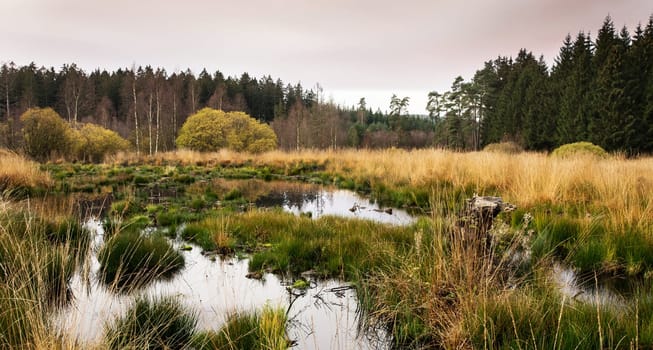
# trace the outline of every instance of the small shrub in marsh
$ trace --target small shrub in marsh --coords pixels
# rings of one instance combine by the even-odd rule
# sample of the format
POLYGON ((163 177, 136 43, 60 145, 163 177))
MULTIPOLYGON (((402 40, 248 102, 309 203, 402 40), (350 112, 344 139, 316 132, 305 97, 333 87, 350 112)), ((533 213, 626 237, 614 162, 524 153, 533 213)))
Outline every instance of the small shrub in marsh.
POLYGON ((217 151, 224 148, 236 151, 244 151, 254 153, 259 153, 274 150, 277 146, 277 137, 271 127, 266 124, 262 123, 242 112, 226 112, 208 108, 204 108, 188 118, 180 130, 176 143, 179 148, 185 148, 205 152, 217 151))
POLYGON ((188 347, 196 331, 197 315, 187 310, 176 300, 172 298, 150 299, 142 298, 137 299, 124 316, 117 318, 113 323, 105 325, 105 340, 109 349, 183 349, 188 347))
POLYGON ((564 158, 569 158, 581 156, 587 156, 601 158, 605 158, 609 155, 604 149, 599 146, 593 144, 589 142, 575 142, 577 143, 566 144, 559 147, 554 150, 551 155, 555 157, 564 158))
POLYGON ((72 136, 73 136, 72 130, 69 125, 65 122, 57 112, 50 108, 31 108, 22 114, 20 119, 23 124, 22 132, 24 141, 24 148, 26 153, 35 159, 40 161, 44 161, 53 156, 62 156, 70 154, 73 142, 72 136))
POLYGON ((501 153, 510 154, 516 154, 521 153, 525 150, 520 145, 514 142, 502 142, 500 143, 493 143, 486 145, 482 150, 486 152, 501 153))
POLYGON ((102 279, 107 285, 122 290, 140 286, 158 278, 169 277, 184 267, 185 262, 183 256, 171 246, 165 238, 157 236, 146 237, 134 232, 124 232, 115 236, 108 241, 98 254, 102 279))
POLYGON ((91 123, 87 123, 82 125, 76 132, 77 136, 77 141, 75 146, 78 159, 86 160, 97 163, 101 162, 105 157, 129 150, 131 146, 127 140, 119 136, 116 132, 91 123))

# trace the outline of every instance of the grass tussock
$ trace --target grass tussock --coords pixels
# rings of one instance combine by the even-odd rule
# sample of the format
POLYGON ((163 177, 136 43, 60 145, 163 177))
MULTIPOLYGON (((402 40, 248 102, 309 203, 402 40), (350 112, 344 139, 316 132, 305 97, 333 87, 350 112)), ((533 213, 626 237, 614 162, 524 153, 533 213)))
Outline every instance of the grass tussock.
POLYGON ((41 171, 37 163, 30 161, 25 158, 7 150, 0 149, 0 193, 6 192, 12 194, 20 196, 28 194, 40 189, 45 189, 52 186, 53 182, 48 173, 41 171))
POLYGON ((208 217, 198 222, 187 224, 181 232, 181 237, 186 240, 196 244, 206 251, 218 251, 223 254, 233 253, 235 246, 235 241, 229 231, 230 219, 228 215, 218 215, 208 217))
POLYGON ((87 239, 81 238, 83 230, 65 228, 65 223, 52 223, 37 217, 29 212, 22 213, 14 212, 9 206, 0 210, 0 330, 0 348, 39 348, 46 345, 50 348, 63 348, 70 345, 68 341, 59 337, 49 326, 49 314, 58 306, 67 302, 69 298, 69 285, 80 257, 87 248, 87 239))
POLYGON ((103 247, 98 254, 100 265, 101 277, 104 283, 115 289, 120 290, 136 288, 158 278, 168 278, 185 266, 185 262, 182 254, 173 248, 165 238, 158 236, 144 236, 137 232, 128 231, 115 234, 103 247))
POLYGON ((172 298, 149 299, 139 296, 127 311, 124 316, 118 317, 111 323, 107 323, 105 327, 105 342, 109 349, 181 349, 188 348, 195 334, 197 322, 197 314, 188 310, 178 301, 172 298))
POLYGON ((653 334, 650 325, 652 321, 650 291, 639 291, 622 305, 617 305, 600 301, 598 293, 594 302, 583 302, 559 293, 546 279, 539 279, 527 287, 516 290, 507 290, 496 293, 488 293, 479 298, 478 305, 464 317, 464 326, 470 334, 469 340, 476 348, 499 349, 577 349, 581 348, 594 349, 640 349, 653 347, 653 334))
MULTIPOLYGON (((551 266, 552 261, 573 262, 580 250, 592 235, 607 235, 600 226, 566 218, 551 219, 546 225, 542 219, 524 220, 522 226, 510 228, 499 220, 491 232, 492 244, 488 247, 480 241, 465 241, 464 227, 460 227, 456 217, 441 216, 442 210, 436 210, 430 225, 422 230, 423 234, 416 235, 413 249, 396 261, 381 265, 362 277, 359 292, 369 326, 389 329, 395 348, 571 349, 590 348, 629 349, 650 347, 652 338, 650 288, 639 288, 629 297, 615 303, 599 296, 599 292, 591 287, 582 293, 589 293, 587 298, 576 299, 574 295, 565 294, 555 282, 551 266), (533 230, 541 230, 539 235, 533 230)), ((613 259, 637 259, 632 249, 613 253, 613 259)), ((621 246, 627 245, 638 239, 624 240, 621 246)), ((435 196, 441 204, 449 200, 435 196)), ((642 253, 640 265, 647 263, 642 253)), ((598 276, 592 280, 598 285, 598 276)))
POLYGON ((254 251, 249 267, 251 271, 268 270, 280 273, 295 275, 305 271, 312 270, 325 277, 343 277, 350 280, 358 271, 368 271, 389 256, 400 256, 408 250, 413 240, 413 228, 387 225, 361 220, 352 220, 336 217, 322 217, 316 220, 279 211, 251 211, 246 213, 230 216, 230 231, 236 241, 254 251))
POLYGON ((238 349, 267 350, 281 350, 289 348, 289 342, 286 335, 286 329, 287 317, 283 309, 266 306, 261 312, 245 313, 236 313, 229 316, 225 325, 218 331, 205 332, 197 335, 194 340, 193 344, 196 349, 227 349, 234 350, 238 349))

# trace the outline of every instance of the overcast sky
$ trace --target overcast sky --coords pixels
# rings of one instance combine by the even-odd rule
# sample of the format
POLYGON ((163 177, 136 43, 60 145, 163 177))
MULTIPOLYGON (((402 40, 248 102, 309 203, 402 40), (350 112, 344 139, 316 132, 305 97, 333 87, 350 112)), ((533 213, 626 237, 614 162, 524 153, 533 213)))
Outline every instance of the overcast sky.
POLYGON ((520 48, 527 48, 552 63, 567 33, 574 35, 581 30, 595 35, 606 15, 610 14, 617 27, 625 25, 632 31, 638 23, 646 24, 653 11, 653 0, 413 0, 244 0, 238 1, 194 0, 0 0, 0 62, 12 61, 22 65, 33 61, 39 65, 59 67, 64 63, 74 62, 87 71, 97 68, 113 69, 142 65, 162 66, 169 72, 189 68, 197 73, 203 68, 232 76, 246 72, 257 77, 269 74, 288 83, 300 82, 309 89, 319 82, 327 97, 341 104, 352 105, 365 96, 370 106, 387 110, 392 93, 411 97, 410 112, 423 114, 428 91, 446 91, 456 76, 461 75, 467 80, 488 60, 501 55, 515 55, 520 48))

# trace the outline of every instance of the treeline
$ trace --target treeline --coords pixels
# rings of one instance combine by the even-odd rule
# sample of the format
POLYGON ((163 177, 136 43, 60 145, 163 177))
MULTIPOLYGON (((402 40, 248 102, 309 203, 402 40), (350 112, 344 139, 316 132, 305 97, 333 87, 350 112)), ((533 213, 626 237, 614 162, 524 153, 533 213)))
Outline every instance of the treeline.
POLYGON ((190 114, 204 107, 220 108, 229 111, 245 111, 268 123, 272 120, 279 105, 295 103, 293 95, 294 87, 284 87, 280 80, 274 80, 268 76, 256 80, 245 73, 240 78, 224 77, 219 71, 210 75, 205 69, 196 77, 190 70, 168 74, 164 69, 155 69, 149 66, 114 71, 96 70, 88 74, 74 64, 64 65, 58 72, 53 68, 38 67, 34 64, 18 67, 12 63, 2 64, 0 71, 0 91, 2 98, 0 113, 4 139, 0 143, 11 148, 19 148, 21 141, 19 116, 31 107, 52 107, 72 125, 83 122, 97 124, 117 132, 131 141, 140 151, 153 152, 171 150, 179 128, 190 114))
POLYGON ((218 71, 210 75, 205 69, 196 76, 189 70, 169 74, 163 69, 148 66, 114 71, 98 70, 87 73, 74 64, 65 65, 60 69, 37 67, 34 63, 24 66, 6 62, 0 69, 0 146, 15 149, 24 148, 20 115, 32 107, 51 107, 74 127, 79 123, 93 123, 114 131, 131 142, 137 151, 150 154, 174 149, 179 129, 190 115, 205 107, 209 107, 226 111, 243 111, 261 121, 272 125, 277 133, 280 145, 284 149, 360 147, 423 147, 431 144, 433 127, 422 119, 406 116, 407 99, 396 117, 367 109, 363 98, 360 108, 343 108, 324 100, 320 86, 305 90, 300 84, 290 85, 269 76, 256 79, 245 73, 238 77, 226 77, 218 71))
POLYGON ((560 145, 577 141, 589 141, 611 151, 622 151, 630 154, 649 153, 653 152, 653 15, 644 28, 640 24, 631 35, 626 27, 617 32, 610 17, 606 18, 594 41, 589 33, 580 32, 573 38, 568 34, 550 71, 542 58, 536 59, 532 53, 522 49, 515 58, 500 57, 487 63, 468 83, 459 77, 454 82, 450 91, 444 93, 430 92, 427 108, 437 127, 436 139, 439 145, 464 149, 476 149, 487 144, 502 141, 514 141, 531 150, 550 150, 560 145))
POLYGON ((362 97, 357 106, 343 107, 325 100, 320 85, 307 89, 298 84, 286 84, 269 76, 254 78, 245 73, 238 77, 225 77, 219 70, 212 74, 204 70, 197 76, 189 70, 170 74, 162 69, 148 66, 114 71, 98 70, 87 73, 72 63, 59 69, 4 63, 0 69, 0 146, 15 149, 23 149, 20 115, 31 107, 51 107, 74 127, 79 123, 93 123, 114 131, 131 142, 136 151, 150 154, 174 149, 179 129, 190 115, 205 107, 230 111, 242 111, 273 127, 282 149, 362 147, 367 148, 397 147, 412 148, 435 146, 466 150, 477 150, 488 144, 503 141, 513 141, 530 150, 550 150, 560 145, 577 141, 590 141, 610 151, 622 151, 630 154, 653 153, 653 16, 644 27, 639 25, 631 35, 626 27, 618 31, 608 16, 595 39, 582 31, 574 37, 567 36, 552 67, 523 48, 515 58, 503 57, 488 61, 468 83, 461 77, 456 78, 448 92, 430 92, 427 108, 430 119, 406 114, 409 98, 393 96, 389 102, 390 112, 372 111, 362 97))

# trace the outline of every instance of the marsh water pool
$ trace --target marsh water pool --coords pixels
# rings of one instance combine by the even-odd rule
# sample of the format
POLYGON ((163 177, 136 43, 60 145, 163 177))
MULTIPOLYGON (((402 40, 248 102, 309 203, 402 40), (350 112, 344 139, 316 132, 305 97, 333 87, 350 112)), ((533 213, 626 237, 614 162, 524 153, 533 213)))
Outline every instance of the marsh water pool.
POLYGON ((299 215, 303 213, 310 213, 311 217, 316 218, 327 215, 333 215, 348 218, 357 218, 398 225, 407 225, 412 223, 416 220, 406 210, 381 206, 376 202, 366 198, 359 194, 348 190, 341 190, 318 186, 286 186, 284 187, 274 188, 268 193, 258 198, 255 202, 256 207, 281 207, 286 211, 299 215))
MULTIPOLYGON (((97 259, 97 253, 104 242, 104 232, 100 221, 96 216, 84 224, 93 237, 92 250, 85 268, 75 274, 71 282, 72 302, 54 314, 54 322, 62 332, 82 341, 98 341, 102 337, 104 325, 124 313, 138 294, 153 297, 174 296, 198 315, 198 328, 202 330, 218 330, 232 313, 260 311, 265 305, 284 308, 289 318, 287 330, 289 338, 298 349, 381 349, 389 347, 389 335, 382 329, 362 330, 356 292, 347 282, 339 280, 311 280, 309 289, 301 291, 292 288, 292 280, 286 281, 274 274, 265 273, 260 280, 247 278, 249 260, 232 257, 205 256, 196 245, 190 250, 182 250, 186 263, 184 269, 168 280, 158 280, 130 294, 114 293, 98 280, 100 265, 97 259)), ((354 192, 329 189, 318 186, 294 186, 285 185, 273 187, 257 198, 254 204, 258 207, 280 207, 297 215, 308 213, 314 218, 329 215, 372 220, 395 225, 407 225, 416 220, 404 210, 384 208, 354 192)), ((187 244, 180 240, 172 240, 175 249, 187 244)))

